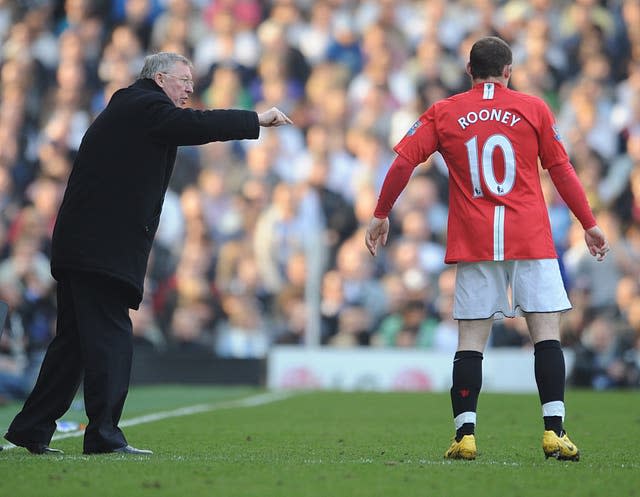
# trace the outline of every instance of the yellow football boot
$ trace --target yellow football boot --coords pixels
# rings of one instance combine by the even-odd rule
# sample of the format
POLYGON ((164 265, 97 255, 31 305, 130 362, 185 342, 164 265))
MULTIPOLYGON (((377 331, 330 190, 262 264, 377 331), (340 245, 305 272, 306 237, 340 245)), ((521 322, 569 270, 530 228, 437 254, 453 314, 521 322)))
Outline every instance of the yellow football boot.
POLYGON ((454 439, 451 445, 444 455, 444 458, 449 459, 454 459, 475 460, 477 453, 476 444, 474 435, 464 435, 459 442, 454 439))
POLYGON ((579 449, 577 447, 568 437, 566 433, 559 437, 553 430, 548 430, 544 432, 542 444, 545 458, 553 457, 559 460, 579 461, 580 455, 579 449))

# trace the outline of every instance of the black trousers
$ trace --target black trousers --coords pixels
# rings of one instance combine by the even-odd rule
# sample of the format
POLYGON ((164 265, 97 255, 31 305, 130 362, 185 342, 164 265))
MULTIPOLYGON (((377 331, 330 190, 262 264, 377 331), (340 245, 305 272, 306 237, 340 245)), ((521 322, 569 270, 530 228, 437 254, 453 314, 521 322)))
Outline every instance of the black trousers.
POLYGON ((84 452, 105 452, 127 445, 125 437, 118 425, 128 391, 132 358, 132 328, 127 300, 121 283, 108 277, 92 273, 70 272, 59 278, 57 289, 57 303, 58 307, 56 335, 48 347, 35 387, 25 402, 22 410, 14 419, 8 430, 13 439, 23 442, 49 443, 56 429, 56 420, 62 417, 69 408, 83 378, 85 408, 89 422, 84 435, 84 452))

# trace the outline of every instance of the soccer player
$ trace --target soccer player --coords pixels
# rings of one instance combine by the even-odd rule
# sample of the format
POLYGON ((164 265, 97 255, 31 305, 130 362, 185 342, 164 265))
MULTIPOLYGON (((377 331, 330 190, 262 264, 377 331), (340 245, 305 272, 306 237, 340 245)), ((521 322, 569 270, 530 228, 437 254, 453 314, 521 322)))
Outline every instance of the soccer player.
POLYGON ((608 241, 596 222, 582 188, 559 137, 551 110, 539 99, 507 88, 512 69, 512 53, 507 43, 495 36, 479 39, 472 47, 467 69, 473 87, 468 91, 437 102, 428 109, 394 148, 397 155, 385 178, 374 214, 366 231, 365 242, 371 254, 376 255, 378 244, 386 244, 389 231, 389 214, 397 198, 408 182, 415 167, 437 151, 445 158, 449 174, 449 214, 445 263, 457 264, 454 317, 458 322, 458 344, 453 363, 451 397, 456 435, 444 458, 453 459, 475 459, 477 453, 475 435, 477 401, 481 387, 483 353, 494 318, 524 315, 534 347, 536 380, 544 419, 543 449, 545 456, 565 460, 579 460, 579 451, 564 431, 565 362, 559 339, 560 313, 571 308, 561 277, 540 182, 538 164, 548 171, 558 192, 584 228, 586 245, 592 255, 601 261, 609 250, 608 241))

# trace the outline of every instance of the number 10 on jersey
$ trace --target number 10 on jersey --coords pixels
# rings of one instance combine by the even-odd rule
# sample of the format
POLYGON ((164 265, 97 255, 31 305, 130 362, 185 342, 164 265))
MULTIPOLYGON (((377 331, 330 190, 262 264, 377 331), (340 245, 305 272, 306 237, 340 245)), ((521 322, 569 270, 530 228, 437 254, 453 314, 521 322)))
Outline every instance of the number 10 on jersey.
POLYGON ((499 196, 503 196, 509 193, 515 184, 516 166, 514 149, 511 143, 507 137, 501 134, 494 134, 487 139, 482 146, 481 154, 479 154, 478 136, 473 137, 465 143, 467 150, 473 194, 473 198, 483 197, 484 193, 482 183, 479 178, 481 173, 485 185, 492 194, 499 196), (493 153, 497 146, 503 153, 505 174, 502 181, 498 182, 495 175, 493 160, 493 153))

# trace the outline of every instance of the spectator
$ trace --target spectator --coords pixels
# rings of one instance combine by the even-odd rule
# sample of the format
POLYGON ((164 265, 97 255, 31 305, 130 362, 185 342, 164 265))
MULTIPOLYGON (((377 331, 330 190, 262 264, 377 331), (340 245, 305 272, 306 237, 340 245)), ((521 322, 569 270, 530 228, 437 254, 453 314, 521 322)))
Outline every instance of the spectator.
POLYGON ((274 330, 276 334, 275 343, 282 344, 294 344, 301 345, 305 343, 306 331, 309 315, 307 304, 304 298, 304 287, 295 286, 291 285, 283 290, 277 297, 276 302, 276 322, 274 326, 274 330))
POLYGON ((323 0, 312 2, 309 22, 301 22, 300 32, 297 41, 297 47, 308 61, 312 65, 322 62, 325 58, 331 38, 332 8, 329 1, 323 0))
POLYGON ((371 314, 365 307, 358 305, 350 305, 343 309, 338 317, 338 323, 336 333, 329 338, 328 345, 336 347, 349 347, 369 345, 369 332, 371 324, 370 320, 371 314))
POLYGON ((157 50, 165 43, 169 41, 173 42, 186 43, 191 53, 193 48, 206 34, 206 27, 205 22, 199 12, 194 3, 189 0, 170 0, 166 3, 167 8, 162 12, 160 12, 152 24, 151 31, 151 48, 157 50))
POLYGON ((224 174, 218 170, 208 168, 202 170, 198 177, 202 215, 206 225, 208 235, 214 242, 222 244, 227 241, 238 237, 242 228, 240 213, 237 205, 227 186, 224 174))
POLYGON ((385 293, 380 281, 376 276, 374 262, 360 244, 361 237, 359 232, 340 246, 337 255, 335 268, 339 273, 342 280, 342 289, 344 293, 344 300, 346 305, 358 306, 366 310, 369 314, 369 320, 372 325, 378 321, 384 313, 387 305, 385 293))
MULTIPOLYGON (((255 69, 260 55, 260 45, 255 31, 242 23, 237 23, 232 9, 222 8, 211 14, 211 30, 204 36, 194 42, 194 64, 196 68, 196 77, 199 79, 209 72, 212 67, 221 64, 230 64, 245 68, 250 72, 255 69)), ((224 2, 212 2, 216 4, 221 4, 224 2)))
POLYGON ((350 76, 354 76, 361 71, 363 64, 363 56, 359 37, 353 21, 349 15, 345 13, 341 13, 334 16, 332 37, 326 52, 326 57, 328 61, 337 63, 347 68, 349 72, 350 76))
POLYGON ((266 356, 271 339, 260 312, 260 308, 256 300, 249 297, 228 296, 223 303, 223 308, 228 318, 218 327, 215 351, 221 357, 246 358, 261 358, 266 356))
POLYGON ((605 315, 600 315, 595 318, 586 329, 581 342, 581 346, 577 348, 573 369, 570 374, 570 383, 575 386, 593 388, 597 390, 626 387, 635 387, 640 385, 640 371, 634 357, 629 354, 634 345, 633 335, 627 336, 620 328, 620 322, 616 321, 605 315))
POLYGON ((207 332, 199 315, 199 306, 193 302, 183 304, 176 308, 172 315, 170 323, 170 329, 169 340, 171 348, 183 351, 213 351, 212 334, 207 332))
POLYGON ((386 170, 386 165, 390 159, 388 151, 381 139, 372 129, 356 128, 351 128, 348 133, 347 138, 347 145, 354 157, 354 162, 351 172, 349 198, 355 199, 361 190, 365 188, 372 188, 377 191, 382 184, 386 170))
POLYGON ((640 297, 640 281, 636 278, 629 276, 625 276, 620 279, 616 288, 616 316, 625 320, 628 320, 629 312, 633 303, 637 297, 640 297))
MULTIPOLYGON (((568 250, 565 256, 564 262, 572 281, 576 284, 589 288, 590 305, 594 310, 611 311, 615 306, 615 289, 618 281, 623 273, 623 265, 626 257, 621 246, 622 238, 619 221, 613 214, 604 210, 597 218, 598 222, 606 232, 609 238, 612 249, 612 256, 600 262, 596 262, 585 249, 582 241, 568 250), (577 253, 579 254, 574 264, 571 260, 577 253)), ((576 230, 581 229, 577 225, 576 230)))
POLYGON ((457 324, 453 317, 453 313, 456 267, 448 267, 441 272, 438 278, 438 282, 437 295, 435 301, 435 308, 438 318, 438 323, 434 331, 433 348, 435 350, 453 353, 456 349, 458 341, 457 334, 457 324))
POLYGON ((407 212, 400 221, 401 225, 401 234, 403 239, 415 242, 417 244, 418 258, 418 265, 426 272, 431 275, 439 274, 444 268, 444 258, 445 250, 443 245, 433 240, 434 237, 429 224, 429 221, 420 210, 415 209, 407 212))
POLYGON ((5 323, 8 332, 0 341, 0 400, 25 400, 35 382, 46 349, 53 336, 53 324, 55 320, 55 301, 53 280, 48 271, 49 261, 43 254, 38 252, 39 240, 28 235, 23 235, 14 243, 12 255, 0 264, 0 298, 10 305, 10 315, 5 323))
POLYGON ((328 166, 326 182, 326 188, 342 196, 348 201, 352 198, 350 194, 349 181, 354 163, 353 158, 344 148, 339 138, 335 134, 331 127, 316 123, 310 125, 307 130, 305 140, 305 146, 295 158, 294 162, 301 173, 301 177, 308 177, 311 173, 314 161, 326 161, 328 166))
POLYGON ((261 277, 264 282, 269 293, 274 295, 283 288, 286 282, 285 268, 289 259, 294 253, 305 250, 306 244, 314 240, 313 233, 316 228, 316 224, 303 219, 294 187, 283 183, 278 183, 274 188, 272 204, 257 218, 254 239, 254 251, 261 277))
POLYGON ((150 299, 148 297, 143 299, 138 309, 131 312, 130 316, 132 323, 133 338, 134 344, 134 349, 142 349, 161 350, 166 347, 166 338, 162 332, 157 322, 150 299))
POLYGON ((420 174, 418 173, 409 184, 399 199, 395 209, 394 219, 403 219, 409 211, 418 210, 424 213, 431 229, 436 240, 443 240, 446 228, 448 208, 443 202, 441 197, 442 193, 438 188, 438 184, 432 175, 420 174))
POLYGON ((618 159, 624 164, 616 163, 621 167, 630 172, 625 181, 625 185, 612 207, 614 212, 619 215, 622 222, 626 225, 632 223, 640 224, 640 131, 629 136, 627 143, 627 154, 618 159))
POLYGON ((504 319, 494 322, 491 333, 490 341, 491 347, 531 347, 532 343, 527 329, 526 320, 522 317, 517 317, 512 319, 504 319))
POLYGON ((383 319, 372 341, 375 345, 382 346, 387 346, 428 348, 432 348, 434 344, 434 333, 439 321, 434 317, 430 315, 427 307, 424 302, 420 301, 411 300, 406 302, 399 312, 388 316, 383 319))
POLYGON ((327 157, 322 155, 313 156, 307 181, 302 193, 304 203, 304 197, 310 202, 316 202, 320 210, 324 226, 323 241, 328 252, 327 259, 328 268, 334 265, 338 247, 356 231, 358 224, 353 206, 341 194, 334 191, 329 187, 329 166, 327 157))
POLYGON ((330 270, 324 274, 322 283, 320 308, 321 318, 321 343, 326 344, 332 335, 337 333, 339 317, 342 311, 347 305, 345 297, 342 274, 335 270, 330 270))
POLYGON ((151 36, 155 16, 158 10, 154 11, 154 1, 150 0, 124 0, 124 13, 123 18, 115 20, 118 24, 128 26, 134 32, 140 43, 144 51, 148 50, 150 46, 151 36))

